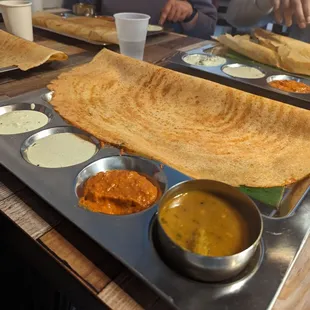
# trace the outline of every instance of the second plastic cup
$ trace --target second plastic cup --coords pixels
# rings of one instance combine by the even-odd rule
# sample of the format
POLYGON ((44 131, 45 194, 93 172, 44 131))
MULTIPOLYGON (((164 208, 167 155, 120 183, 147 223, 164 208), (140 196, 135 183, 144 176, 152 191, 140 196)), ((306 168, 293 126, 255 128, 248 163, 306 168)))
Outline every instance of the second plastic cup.
POLYGON ((137 13, 118 13, 114 14, 116 25, 121 54, 141 60, 143 59, 145 43, 147 34, 147 30, 150 17, 149 15, 137 13))
POLYGON ((31 8, 31 2, 27 1, 0 1, 0 12, 2 13, 6 29, 10 33, 30 41, 33 41, 32 15, 31 8))

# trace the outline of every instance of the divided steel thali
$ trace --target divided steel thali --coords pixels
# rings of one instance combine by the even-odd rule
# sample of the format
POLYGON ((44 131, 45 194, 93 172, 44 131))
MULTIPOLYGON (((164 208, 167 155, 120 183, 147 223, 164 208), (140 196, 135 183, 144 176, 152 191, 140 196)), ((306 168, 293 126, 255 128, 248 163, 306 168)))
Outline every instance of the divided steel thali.
POLYGON ((310 212, 309 143, 307 136, 310 131, 310 98, 308 93, 287 92, 271 86, 274 81, 290 81, 310 85, 307 76, 288 72, 262 64, 256 65, 246 60, 215 56, 205 51, 212 47, 209 43, 204 46, 177 53, 165 60, 166 66, 173 71, 128 58, 103 48, 90 63, 73 69, 51 80, 45 88, 0 101, 0 147, 1 164, 41 197, 51 206, 127 267, 173 307, 186 310, 195 309, 271 309, 309 235, 310 212), (241 240, 229 254, 211 254, 226 252, 234 242, 235 234, 241 240), (222 207, 221 219, 207 222, 210 215, 215 216, 222 207), (168 231, 169 220, 179 229, 168 231), (16 126, 11 126, 17 116, 20 120, 16 126), (243 266, 239 271, 231 272, 239 264, 243 266), (222 249, 213 244, 226 242, 222 249), (229 216, 236 222, 225 222, 229 216), (192 220, 187 226, 187 217, 192 220))

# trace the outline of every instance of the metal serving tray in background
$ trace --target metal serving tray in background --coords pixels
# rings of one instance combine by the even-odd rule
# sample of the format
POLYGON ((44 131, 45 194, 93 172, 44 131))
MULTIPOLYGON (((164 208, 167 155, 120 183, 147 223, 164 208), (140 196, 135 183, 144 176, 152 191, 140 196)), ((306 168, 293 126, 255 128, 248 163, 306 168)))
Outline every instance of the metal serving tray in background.
POLYGON ((165 165, 162 169, 158 163, 132 155, 120 156, 120 150, 110 146, 103 147, 88 161, 71 167, 54 169, 37 167, 26 161, 22 156, 25 144, 34 135, 48 129, 52 134, 53 128, 63 126, 70 128, 53 110, 50 116, 51 106, 43 98, 48 90, 44 89, 0 102, 0 114, 13 109, 12 105, 9 110, 3 106, 26 103, 25 107, 38 110, 48 114, 50 121, 46 126, 34 131, 17 135, 0 135, 0 163, 19 178, 54 208, 76 225, 101 246, 112 254, 172 305, 179 309, 190 310, 221 309, 237 310, 241 309, 264 310, 271 308, 309 234, 310 212, 310 194, 307 194, 308 186, 307 180, 294 186, 296 190, 287 190, 285 201, 293 201, 294 209, 283 213, 281 218, 263 215, 264 226, 263 239, 253 258, 245 270, 234 279, 220 283, 203 283, 186 278, 169 267, 162 259, 157 249, 157 240, 155 230, 157 223, 156 217, 157 205, 140 213, 123 216, 109 215, 94 213, 78 206, 78 197, 82 181, 92 174, 107 168, 117 169, 122 168, 135 169, 145 174, 154 176, 163 191, 173 185, 190 178, 165 165))
POLYGON ((94 45, 105 46, 110 45, 113 43, 102 42, 89 40, 81 37, 68 34, 53 30, 48 28, 35 25, 33 25, 33 27, 39 29, 43 30, 60 35, 71 38, 86 42, 94 45))
POLYGON ((303 82, 304 83, 310 85, 310 80, 305 77, 290 73, 250 61, 242 60, 236 60, 229 58, 225 58, 227 62, 223 65, 212 67, 197 65, 192 65, 183 61, 183 57, 190 54, 201 54, 208 55, 207 51, 216 45, 214 44, 208 44, 208 45, 190 50, 186 52, 178 52, 167 59, 166 60, 168 68, 188 74, 204 78, 223 84, 246 91, 254 93, 258 95, 281 101, 292 105, 310 110, 310 93, 306 94, 286 92, 270 86, 267 81, 289 79, 303 82), (265 74, 264 78, 250 79, 233 77, 223 72, 222 68, 228 65, 233 65, 235 64, 239 64, 257 68, 265 74))

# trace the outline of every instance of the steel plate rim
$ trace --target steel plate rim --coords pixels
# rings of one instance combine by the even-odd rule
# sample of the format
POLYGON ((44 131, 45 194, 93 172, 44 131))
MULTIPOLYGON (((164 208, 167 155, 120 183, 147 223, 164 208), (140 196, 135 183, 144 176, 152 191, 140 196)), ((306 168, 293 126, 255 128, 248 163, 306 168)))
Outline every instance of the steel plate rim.
POLYGON ((34 103, 20 102, 19 103, 15 103, 4 105, 0 105, 0 115, 1 116, 14 111, 35 111, 43 114, 48 118, 48 122, 44 125, 38 128, 29 131, 12 134, 0 134, 0 138, 2 136, 15 136, 25 134, 34 134, 35 131, 39 131, 44 130, 43 128, 50 124, 54 117, 54 113, 52 109, 41 104, 34 103), (8 111, 5 111, 7 107, 8 111), (1 112, 4 109, 4 113, 1 112))
POLYGON ((186 52, 181 56, 182 61, 191 66, 206 67, 221 67, 226 65, 227 63, 227 58, 220 56, 213 55, 209 53, 201 52, 194 53, 190 54, 186 52), (197 64, 192 64, 184 60, 187 57, 194 55, 200 55, 204 57, 209 57, 207 56, 220 58, 225 60, 225 63, 224 63, 217 65, 213 65, 209 66, 197 64))
POLYGON ((96 138, 90 134, 78 128, 69 125, 65 126, 60 126, 52 127, 42 130, 40 130, 25 139, 22 143, 20 149, 20 153, 23 159, 29 164, 35 167, 37 166, 29 161, 27 154, 27 149, 37 141, 52 135, 63 133, 70 133, 86 137, 88 141, 92 143, 96 146, 96 150, 94 154, 88 159, 82 162, 72 165, 64 167, 37 167, 39 169, 47 169, 51 170, 71 168, 79 165, 87 161, 92 159, 97 154, 101 147, 100 141, 96 138))
POLYGON ((310 91, 307 93, 302 93, 290 91, 281 90, 281 89, 274 87, 270 85, 270 82, 277 81, 282 81, 286 80, 291 81, 295 81, 301 83, 303 83, 309 86, 310 86, 310 81, 304 78, 298 77, 292 75, 284 74, 277 74, 279 75, 274 74, 276 75, 271 75, 266 78, 266 82, 268 87, 272 89, 280 92, 286 94, 297 94, 303 96, 308 96, 310 95, 310 91), (280 78, 278 79, 276 79, 278 77, 280 78), (282 78, 279 77, 284 77, 282 78))
MULTIPOLYGON (((157 209, 159 203, 165 193, 168 189, 168 182, 167 177, 165 173, 161 167, 153 161, 149 159, 140 156, 130 155, 112 155, 110 156, 106 156, 98 159, 90 163, 86 166, 81 169, 78 173, 74 179, 74 190, 75 196, 77 200, 78 206, 79 207, 89 212, 96 213, 99 215, 106 216, 113 218, 127 218, 135 216, 141 215, 147 212, 151 212, 151 210, 157 209), (79 204, 79 196, 77 192, 78 188, 86 182, 86 179, 79 183, 79 178, 82 173, 93 166, 95 166, 98 162, 113 158, 115 157, 120 158, 120 157, 127 158, 131 158, 146 162, 152 165, 157 168, 159 172, 164 178, 164 186, 163 190, 157 186, 156 186, 161 192, 159 196, 157 197, 155 202, 147 208, 141 211, 135 213, 127 214, 109 214, 101 212, 94 212, 79 204)), ((110 170, 98 170, 93 176, 100 172, 107 171, 110 170)), ((149 179, 155 179, 150 176, 148 174, 149 179)), ((128 170, 127 168, 123 170, 128 170)))
POLYGON ((244 80, 242 79, 249 80, 256 80, 265 79, 267 75, 267 72, 258 65, 257 66, 248 64, 244 64, 237 62, 229 64, 225 64, 221 67, 221 71, 228 76, 229 76, 235 79, 239 79, 244 80), (234 68, 241 67, 247 67, 254 68, 260 71, 260 72, 265 75, 262 77, 254 78, 236 77, 232 75, 226 73, 224 70, 226 67, 230 67, 234 68))
MULTIPOLYGON (((263 234, 264 229, 264 225, 262 216, 261 212, 254 201, 253 202, 252 198, 245 194, 241 192, 240 193, 247 199, 248 199, 255 208, 259 216, 260 220, 260 231, 256 239, 252 242, 250 246, 249 246, 243 250, 235 254, 227 256, 208 256, 197 254, 181 247, 173 240, 170 238, 164 229, 163 230, 167 236, 172 242, 176 246, 181 249, 189 253, 190 256, 192 254, 198 257, 205 258, 212 258, 212 260, 220 260, 226 258, 224 257, 229 257, 233 258, 247 251, 248 251, 259 244, 263 234)), ((186 180, 173 185, 169 189, 169 191, 172 190, 177 187, 186 183, 197 182, 197 178, 192 180, 186 180)), ((230 186, 226 183, 221 182, 207 179, 205 179, 206 180, 219 183, 230 186)), ((165 195, 163 195, 162 198, 163 199, 165 195)), ((198 179, 200 180, 204 180, 204 179, 198 179)), ((168 192, 167 190, 166 193, 168 192)))
MULTIPOLYGON (((259 250, 260 252, 257 262, 252 270, 240 278, 236 278, 245 271, 249 264, 251 259, 245 268, 245 269, 231 279, 226 280, 219 282, 203 282, 211 287, 215 287, 215 288, 228 286, 232 286, 238 284, 243 284, 255 275, 259 269, 261 265, 264 260, 265 252, 265 245, 263 236, 262 235, 257 245, 256 251, 259 250)), ((159 254, 160 250, 156 247, 154 239, 155 227, 154 229, 155 224, 159 226, 158 219, 158 209, 154 214, 150 222, 148 234, 151 245, 155 251, 157 256, 159 256, 160 260, 165 264, 171 269, 171 268, 166 262, 163 257, 159 254)), ((196 280, 188 276, 184 275, 177 271, 173 269, 176 273, 185 278, 189 281, 200 282, 199 280, 196 280)))

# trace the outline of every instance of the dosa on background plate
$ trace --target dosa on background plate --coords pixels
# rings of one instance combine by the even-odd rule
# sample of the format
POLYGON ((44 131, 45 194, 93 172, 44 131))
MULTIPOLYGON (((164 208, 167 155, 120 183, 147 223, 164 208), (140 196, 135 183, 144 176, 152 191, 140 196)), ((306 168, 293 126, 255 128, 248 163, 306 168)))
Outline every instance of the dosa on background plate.
POLYGON ((266 31, 262 29, 256 29, 253 35, 258 41, 258 43, 252 42, 250 36, 246 35, 241 36, 241 35, 232 36, 228 34, 219 36, 218 41, 222 44, 228 47, 234 51, 261 63, 276 67, 292 73, 310 75, 310 44, 266 31))
POLYGON ((0 68, 4 68, 12 66, 18 66, 21 70, 25 71, 31 68, 36 67, 48 61, 60 60, 59 61, 65 60, 69 57, 65 53, 61 52, 45 47, 33 42, 25 40, 19 37, 10 34, 4 31, 0 30, 0 68))
POLYGON ((114 22, 101 19, 92 18, 88 17, 77 17, 63 18, 59 16, 49 13, 39 12, 34 14, 32 18, 33 24, 42 27, 50 29, 56 31, 60 33, 71 35, 82 38, 88 40, 101 42, 106 43, 111 43, 118 44, 118 39, 117 34, 116 27, 114 22))
POLYGON ((43 27, 47 27, 47 23, 45 23, 49 20, 55 19, 56 20, 61 20, 62 18, 61 16, 49 13, 43 12, 35 12, 34 14, 33 12, 32 18, 33 24, 39 26, 43 27))
POLYGON ((235 186, 242 185, 257 187, 273 187, 292 183, 310 174, 310 111, 301 109, 224 86, 213 82, 179 73, 120 55, 104 49, 89 63, 62 74, 47 87, 54 92, 51 103, 60 115, 74 125, 89 132, 101 140, 116 145, 120 145, 139 154, 156 159, 194 178, 203 178, 221 181, 235 186))

